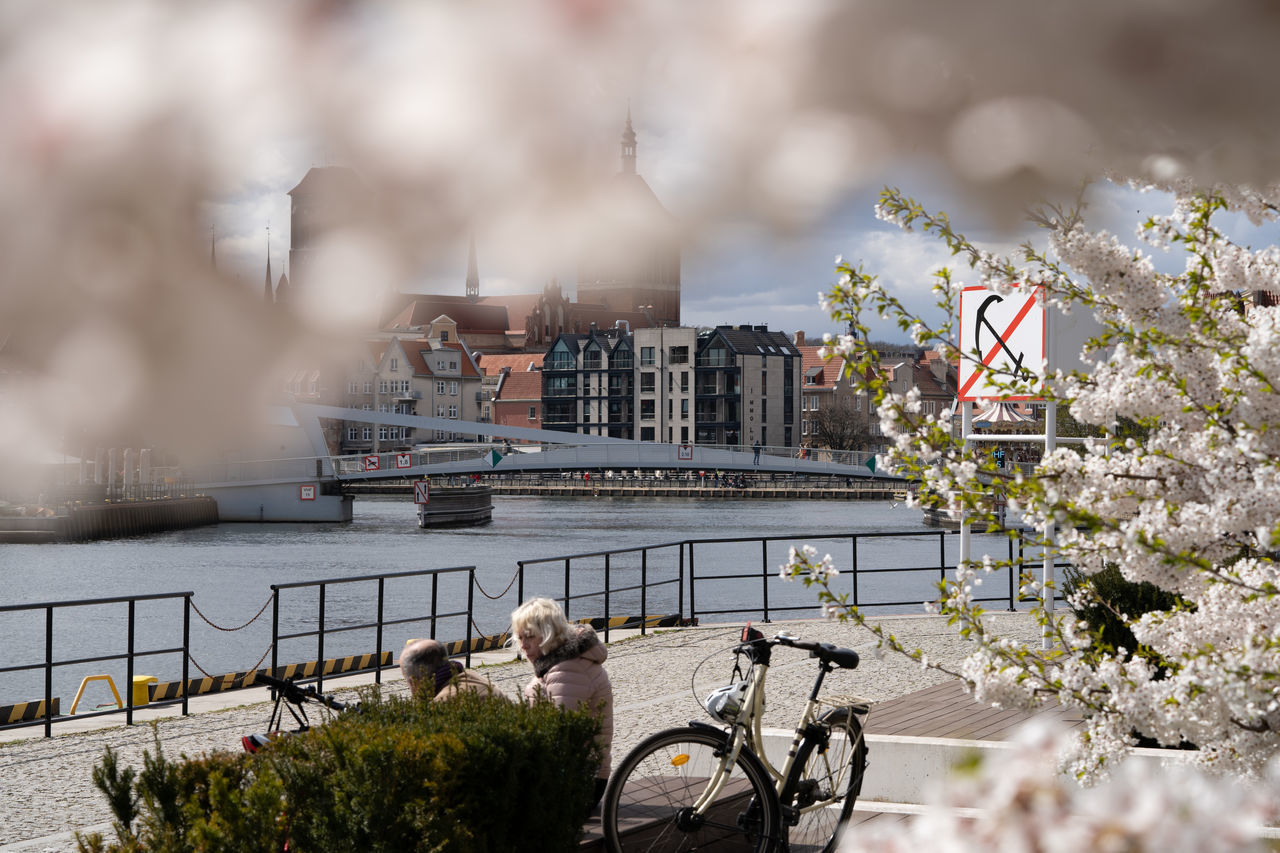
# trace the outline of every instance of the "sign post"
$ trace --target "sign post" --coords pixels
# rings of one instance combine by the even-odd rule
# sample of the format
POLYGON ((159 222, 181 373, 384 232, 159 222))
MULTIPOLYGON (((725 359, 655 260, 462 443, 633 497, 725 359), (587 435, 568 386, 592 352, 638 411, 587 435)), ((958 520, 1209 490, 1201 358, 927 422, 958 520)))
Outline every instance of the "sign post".
POLYGON ((429 498, 430 486, 429 481, 426 480, 414 481, 414 503, 420 505, 425 505, 429 503, 429 498))

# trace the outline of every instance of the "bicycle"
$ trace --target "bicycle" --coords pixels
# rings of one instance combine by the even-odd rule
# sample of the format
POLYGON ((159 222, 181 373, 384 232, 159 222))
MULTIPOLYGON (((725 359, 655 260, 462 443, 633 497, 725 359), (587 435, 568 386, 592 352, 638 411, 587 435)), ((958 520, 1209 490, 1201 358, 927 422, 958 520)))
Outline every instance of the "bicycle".
POLYGON ((857 652, 825 643, 804 641, 784 631, 767 638, 748 624, 736 646, 733 683, 710 694, 702 704, 709 715, 727 728, 697 721, 658 733, 641 742, 621 761, 604 794, 602 818, 605 841, 615 853, 694 851, 834 851, 839 831, 848 820, 861 787, 868 753, 861 719, 870 711, 867 701, 851 698, 821 714, 819 694, 826 676, 835 669, 855 669, 860 661, 857 652), (766 677, 775 645, 805 650, 818 660, 818 672, 783 765, 776 768, 765 754, 762 728, 766 677), (751 665, 744 677, 741 664, 744 655, 751 665))
POLYGON ((310 724, 305 705, 309 703, 318 704, 335 712, 346 711, 349 706, 327 694, 319 693, 314 685, 300 686, 292 680, 285 680, 259 673, 255 677, 255 681, 268 685, 272 691, 274 703, 266 732, 246 735, 241 738, 243 749, 250 754, 255 753, 276 737, 301 733, 309 730, 310 724), (281 730, 283 711, 286 707, 298 727, 291 730, 281 730))

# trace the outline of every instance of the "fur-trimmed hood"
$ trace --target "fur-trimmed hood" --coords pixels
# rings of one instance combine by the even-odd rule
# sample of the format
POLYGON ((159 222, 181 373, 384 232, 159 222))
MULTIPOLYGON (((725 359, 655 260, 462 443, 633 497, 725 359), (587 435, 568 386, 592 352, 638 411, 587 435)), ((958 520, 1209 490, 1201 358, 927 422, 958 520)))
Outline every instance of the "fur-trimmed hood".
POLYGON ((534 672, 538 678, 542 678, 556 665, 581 657, 595 663, 603 663, 607 658, 607 649, 600 641, 594 629, 588 625, 578 625, 573 636, 559 647, 545 654, 533 663, 534 672))

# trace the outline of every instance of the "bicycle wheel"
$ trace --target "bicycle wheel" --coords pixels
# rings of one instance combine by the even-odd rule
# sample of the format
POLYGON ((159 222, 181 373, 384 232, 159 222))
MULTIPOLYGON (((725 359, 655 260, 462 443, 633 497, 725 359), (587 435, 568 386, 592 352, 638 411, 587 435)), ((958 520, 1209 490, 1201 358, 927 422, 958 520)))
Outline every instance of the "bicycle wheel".
POLYGON ((783 790, 783 811, 787 816, 790 853, 828 853, 836 848, 837 833, 849 818, 861 788, 866 762, 867 748, 860 721, 848 708, 835 708, 818 720, 824 730, 821 738, 805 738, 800 745, 792 772, 783 790))
POLYGON ((643 741, 627 755, 611 778, 604 797, 602 819, 605 838, 609 848, 617 853, 674 853, 678 851, 712 851, 764 853, 773 849, 780 835, 780 810, 768 774, 756 756, 744 748, 732 766, 724 767, 727 734, 711 728, 688 727, 663 731, 643 741), (717 795, 701 815, 694 813, 694 806, 721 771, 727 774, 717 795))

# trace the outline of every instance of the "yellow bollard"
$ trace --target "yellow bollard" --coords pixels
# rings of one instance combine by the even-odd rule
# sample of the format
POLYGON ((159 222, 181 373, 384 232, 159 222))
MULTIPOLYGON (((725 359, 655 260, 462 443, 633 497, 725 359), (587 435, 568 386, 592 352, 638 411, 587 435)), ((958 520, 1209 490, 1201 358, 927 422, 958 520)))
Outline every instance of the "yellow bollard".
POLYGON ((150 703, 150 697, 148 685, 158 682, 158 678, 154 676, 144 675, 135 675, 132 680, 132 699, 134 707, 144 706, 150 703))
POLYGON ((84 677, 78 689, 70 709, 69 714, 74 715, 79 702, 81 699, 87 684, 93 681, 106 681, 115 699, 116 704, 119 709, 124 707, 117 690, 111 677, 105 674, 93 675, 84 677))

